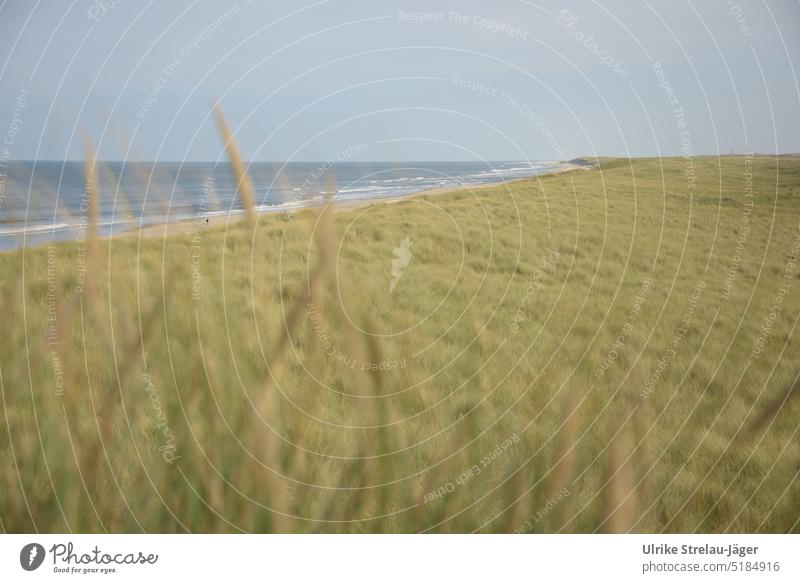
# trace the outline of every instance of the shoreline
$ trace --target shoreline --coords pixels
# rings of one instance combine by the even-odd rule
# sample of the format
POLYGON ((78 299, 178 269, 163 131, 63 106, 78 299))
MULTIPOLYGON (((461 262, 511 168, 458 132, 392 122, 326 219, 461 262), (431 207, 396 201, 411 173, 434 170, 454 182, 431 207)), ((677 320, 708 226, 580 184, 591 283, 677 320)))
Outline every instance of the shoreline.
MULTIPOLYGON (((339 201, 333 200, 334 212, 342 212, 378 204, 391 204, 421 196, 438 195, 463 191, 474 191, 538 179, 544 176, 560 174, 577 170, 589 170, 593 168, 593 164, 583 164, 570 161, 526 177, 500 181, 475 184, 429 188, 415 192, 372 198, 367 197, 363 198, 339 201)), ((224 214, 216 214, 206 218, 205 224, 198 222, 198 217, 184 218, 140 226, 134 225, 119 232, 99 236, 99 240, 110 240, 124 238, 139 238, 166 237, 184 234, 196 234, 199 226, 204 230, 229 226, 245 219, 244 210, 235 210, 224 214)), ((2 254, 12 253, 27 249, 33 249, 48 245, 68 244, 77 241, 77 237, 53 240, 42 240, 0 250, 2 254)), ((324 201, 318 203, 284 210, 267 210, 256 213, 260 215, 289 215, 320 207, 324 201)), ((46 232, 51 227, 43 227, 42 231, 46 232)))
MULTIPOLYGON (((503 181, 479 184, 431 188, 415 192, 377 198, 365 198, 338 202, 334 199, 334 212, 342 212, 378 204, 391 204, 412 199, 419 196, 438 195, 455 192, 480 190, 532 180, 545 176, 560 174, 577 170, 591 170, 593 165, 566 162, 558 166, 526 177, 503 181)), ((197 232, 197 218, 188 218, 130 229, 104 238, 112 239, 136 237, 140 238, 165 237, 197 232)), ((208 217, 203 229, 217 228, 242 221, 246 215, 242 210, 227 214, 208 217)), ((320 203, 282 211, 263 211, 258 215, 270 215, 293 214, 316 208, 324 204, 320 203)))

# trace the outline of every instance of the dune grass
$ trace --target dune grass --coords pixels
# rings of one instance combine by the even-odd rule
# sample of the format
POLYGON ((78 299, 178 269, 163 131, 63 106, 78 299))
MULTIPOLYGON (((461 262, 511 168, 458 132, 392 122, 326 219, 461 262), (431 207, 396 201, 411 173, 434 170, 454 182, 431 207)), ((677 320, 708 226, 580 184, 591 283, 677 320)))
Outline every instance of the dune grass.
POLYGON ((87 240, 0 253, 0 384, 0 526, 6 532, 418 532, 799 532, 800 515, 798 412, 800 281, 800 158, 753 157, 602 160, 598 167, 485 188, 430 195, 338 212, 307 211, 208 228, 202 220, 187 233, 163 237, 87 240))

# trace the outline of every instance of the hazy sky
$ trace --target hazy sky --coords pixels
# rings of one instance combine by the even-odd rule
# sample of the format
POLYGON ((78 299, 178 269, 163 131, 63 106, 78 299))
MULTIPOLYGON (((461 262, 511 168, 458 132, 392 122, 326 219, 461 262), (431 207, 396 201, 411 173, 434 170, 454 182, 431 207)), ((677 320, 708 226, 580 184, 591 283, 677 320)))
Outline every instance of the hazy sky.
POLYGON ((536 3, 521 0, 377 2, 331 0, 315 2, 268 1, 0 0, 0 149, 5 158, 30 159, 82 158, 84 134, 91 137, 105 159, 216 160, 222 144, 209 115, 212 102, 219 99, 247 158, 258 160, 319 160, 337 157, 354 160, 559 159, 585 155, 662 155, 800 151, 800 1, 703 0, 536 3))

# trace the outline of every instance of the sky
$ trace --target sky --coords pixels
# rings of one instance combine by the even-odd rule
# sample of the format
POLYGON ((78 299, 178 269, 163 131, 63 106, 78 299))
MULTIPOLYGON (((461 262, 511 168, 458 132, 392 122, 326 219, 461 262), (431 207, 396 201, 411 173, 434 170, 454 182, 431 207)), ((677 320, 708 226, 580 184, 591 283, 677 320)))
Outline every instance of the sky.
POLYGON ((88 140, 106 160, 217 160, 222 154, 222 144, 210 110, 218 102, 235 133, 243 156, 251 160, 562 160, 584 155, 638 156, 800 152, 800 2, 796 0, 589 1, 554 3, 523 0, 406 2, 206 0, 0 0, 0 157, 7 159, 83 159, 88 140))

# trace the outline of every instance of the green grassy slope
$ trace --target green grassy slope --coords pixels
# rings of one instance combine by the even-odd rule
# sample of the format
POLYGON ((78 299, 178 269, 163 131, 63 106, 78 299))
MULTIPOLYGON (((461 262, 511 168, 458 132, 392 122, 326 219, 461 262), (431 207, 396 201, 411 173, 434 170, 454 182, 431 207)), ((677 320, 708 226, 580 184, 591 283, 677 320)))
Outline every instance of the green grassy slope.
POLYGON ((800 371, 798 250, 800 243, 800 158, 728 158, 601 160, 600 167, 476 190, 426 196, 335 213, 332 222, 309 211, 288 217, 262 216, 255 234, 242 222, 225 229, 198 225, 194 232, 163 238, 101 240, 94 256, 88 244, 70 243, 0 254, 2 412, 0 420, 0 518, 5 531, 290 531, 294 532, 523 531, 800 531, 798 405, 788 391, 800 371))

